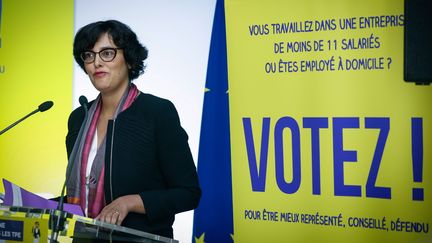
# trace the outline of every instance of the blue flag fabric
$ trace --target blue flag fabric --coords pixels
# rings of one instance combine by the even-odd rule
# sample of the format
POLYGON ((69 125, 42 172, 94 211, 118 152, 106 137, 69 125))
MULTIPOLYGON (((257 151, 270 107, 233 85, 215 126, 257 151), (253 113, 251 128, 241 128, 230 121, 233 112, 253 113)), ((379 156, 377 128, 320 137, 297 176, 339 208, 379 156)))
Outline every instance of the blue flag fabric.
POLYGON ((194 214, 193 242, 200 243, 215 243, 234 242, 232 237, 233 231, 232 194, 231 169, 230 140, 229 115, 228 88, 227 55, 225 27, 224 4, 224 0, 217 0, 212 31, 207 73, 206 86, 206 91, 204 99, 198 159, 198 174, 202 191, 202 195, 200 203, 194 214))

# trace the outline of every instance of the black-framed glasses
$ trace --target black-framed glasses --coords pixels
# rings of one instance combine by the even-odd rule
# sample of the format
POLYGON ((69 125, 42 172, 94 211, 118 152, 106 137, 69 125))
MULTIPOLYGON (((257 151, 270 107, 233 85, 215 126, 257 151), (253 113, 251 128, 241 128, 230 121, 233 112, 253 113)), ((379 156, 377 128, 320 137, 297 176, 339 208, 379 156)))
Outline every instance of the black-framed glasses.
POLYGON ((96 55, 97 53, 103 62, 109 62, 113 61, 116 56, 118 50, 123 48, 105 48, 98 52, 90 51, 86 51, 82 52, 80 56, 84 63, 92 63, 95 61, 96 55))

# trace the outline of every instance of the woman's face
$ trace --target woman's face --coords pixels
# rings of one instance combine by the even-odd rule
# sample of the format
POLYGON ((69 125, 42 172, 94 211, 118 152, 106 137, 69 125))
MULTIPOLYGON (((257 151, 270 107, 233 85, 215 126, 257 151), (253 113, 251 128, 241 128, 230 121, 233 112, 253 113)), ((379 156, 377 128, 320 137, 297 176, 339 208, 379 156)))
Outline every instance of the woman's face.
MULTIPOLYGON (((123 93, 123 92, 127 87, 129 83, 128 72, 128 64, 126 63, 122 49, 117 49, 117 53, 115 57, 112 61, 106 62, 102 60, 98 54, 96 54, 94 62, 84 64, 85 69, 94 87, 104 95, 114 94, 119 92, 123 93)), ((100 36, 98 40, 93 47, 92 51, 97 53, 107 48, 117 48, 117 47, 112 40, 111 36, 106 33, 100 36)))

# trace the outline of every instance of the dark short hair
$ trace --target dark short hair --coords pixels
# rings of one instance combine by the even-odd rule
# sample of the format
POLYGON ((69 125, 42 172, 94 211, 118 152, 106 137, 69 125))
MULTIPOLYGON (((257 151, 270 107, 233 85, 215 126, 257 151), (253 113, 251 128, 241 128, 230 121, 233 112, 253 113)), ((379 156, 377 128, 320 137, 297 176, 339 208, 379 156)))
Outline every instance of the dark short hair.
POLYGON ((137 78, 144 73, 145 66, 144 61, 148 55, 148 50, 139 42, 137 37, 130 27, 116 20, 109 20, 105 21, 100 21, 89 24, 80 29, 75 36, 73 48, 73 53, 75 60, 85 72, 84 63, 80 56, 82 52, 92 49, 100 36, 106 33, 111 37, 116 46, 123 49, 126 62, 131 67, 129 70, 129 80, 131 81, 137 78))

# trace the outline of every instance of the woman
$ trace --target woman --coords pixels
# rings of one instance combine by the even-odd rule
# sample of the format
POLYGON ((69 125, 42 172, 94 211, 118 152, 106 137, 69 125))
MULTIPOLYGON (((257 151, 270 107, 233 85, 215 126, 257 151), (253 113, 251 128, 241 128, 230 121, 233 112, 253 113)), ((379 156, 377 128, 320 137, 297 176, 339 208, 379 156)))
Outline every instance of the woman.
POLYGON ((67 202, 80 204, 88 216, 106 222, 124 226, 167 237, 173 238, 172 224, 176 213, 191 210, 197 207, 201 194, 195 167, 188 144, 188 136, 181 126, 177 112, 173 104, 169 101, 149 94, 141 93, 131 81, 135 79, 144 72, 144 61, 147 57, 147 50, 138 42, 136 34, 127 26, 119 21, 111 20, 92 23, 80 29, 75 36, 73 51, 75 60, 86 73, 94 86, 100 93, 96 99, 89 103, 88 116, 84 122, 85 110, 82 106, 73 111, 69 117, 66 144, 69 157, 75 145, 77 153, 72 165, 70 178, 67 184, 67 202), (83 125, 83 135, 78 139, 78 132, 83 125))

